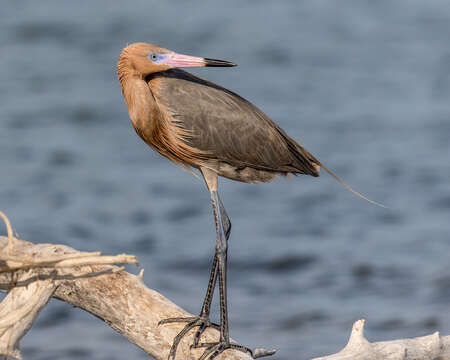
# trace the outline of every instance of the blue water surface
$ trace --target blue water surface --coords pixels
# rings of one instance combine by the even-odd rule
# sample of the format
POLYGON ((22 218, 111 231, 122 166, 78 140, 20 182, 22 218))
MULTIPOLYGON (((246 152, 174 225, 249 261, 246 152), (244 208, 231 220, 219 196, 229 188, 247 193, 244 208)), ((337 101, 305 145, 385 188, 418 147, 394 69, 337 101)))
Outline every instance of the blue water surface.
MULTIPOLYGON (((193 72, 228 87, 256 104, 352 187, 389 207, 378 208, 352 195, 325 173, 319 179, 302 176, 261 185, 251 185, 221 180, 220 193, 233 223, 229 254, 229 291, 231 336, 246 345, 279 349, 274 359, 305 359, 338 351, 345 345, 353 321, 366 318, 366 336, 372 341, 427 335, 435 331, 450 334, 450 264, 449 260, 450 210, 450 2, 442 0, 352 1, 170 1, 5 1, 0 12, 0 209, 6 213, 23 240, 60 243, 85 251, 101 250, 104 254, 135 253, 145 271, 144 282, 192 313, 199 313, 216 239, 208 192, 201 181, 152 151, 137 137, 130 124, 116 76, 116 63, 123 46, 138 41, 152 42, 181 53, 227 60, 240 64, 235 68, 198 69, 193 72)), ((93 316, 53 299, 21 344, 25 359, 148 359, 147 355, 93 316)), ((217 301, 213 317, 218 317, 217 301)))

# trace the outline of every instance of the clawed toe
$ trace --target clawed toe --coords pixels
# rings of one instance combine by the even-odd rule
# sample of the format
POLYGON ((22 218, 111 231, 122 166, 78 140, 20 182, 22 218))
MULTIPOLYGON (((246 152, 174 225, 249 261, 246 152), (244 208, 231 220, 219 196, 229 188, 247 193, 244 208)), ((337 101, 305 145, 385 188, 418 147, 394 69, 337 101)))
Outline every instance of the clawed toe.
POLYGON ((197 326, 199 327, 195 335, 194 339, 194 343, 191 347, 197 347, 199 343, 200 337, 205 330, 209 327, 215 328, 219 330, 220 326, 216 324, 211 322, 208 318, 201 316, 194 317, 188 317, 170 318, 159 321, 158 325, 162 325, 172 323, 177 323, 184 322, 188 323, 185 326, 175 338, 171 347, 168 360, 174 360, 175 358, 177 348, 182 338, 192 329, 197 326))
POLYGON ((158 324, 160 325, 183 322, 187 323, 174 339, 173 343, 171 347, 168 359, 171 360, 175 360, 176 352, 178 346, 182 338, 192 329, 197 326, 200 328, 195 332, 194 342, 190 347, 199 348, 206 348, 204 352, 198 360, 212 360, 227 349, 232 349, 247 353, 254 359, 272 355, 277 351, 275 350, 267 350, 262 348, 258 348, 253 350, 247 347, 234 343, 225 342, 201 343, 199 341, 202 334, 208 327, 212 327, 220 331, 220 326, 210 321, 207 317, 201 316, 197 316, 195 317, 186 317, 172 318, 161 320, 158 324))
POLYGON ((180 317, 176 318, 170 318, 159 321, 158 325, 161 325, 171 323, 186 322, 190 322, 194 321, 199 318, 197 317, 180 317))
POLYGON ((233 343, 219 342, 214 343, 202 343, 197 347, 206 347, 206 349, 202 355, 198 360, 212 360, 223 352, 228 349, 232 349, 240 351, 248 354, 254 359, 262 357, 269 356, 273 355, 277 350, 267 350, 262 348, 258 348, 253 350, 247 347, 237 344, 233 343))
POLYGON ((215 328, 215 329, 220 331, 220 326, 217 324, 213 323, 208 320, 207 320, 200 324, 199 323, 199 328, 196 332, 194 339, 194 344, 191 346, 194 347, 198 347, 198 346, 200 339, 201 336, 205 330, 209 327, 215 328))

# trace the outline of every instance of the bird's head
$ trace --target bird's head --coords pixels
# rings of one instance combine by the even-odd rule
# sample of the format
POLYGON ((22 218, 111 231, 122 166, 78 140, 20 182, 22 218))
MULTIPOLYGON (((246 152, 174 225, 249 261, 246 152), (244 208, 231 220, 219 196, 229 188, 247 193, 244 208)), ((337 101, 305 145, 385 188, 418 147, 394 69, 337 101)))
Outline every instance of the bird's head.
POLYGON ((135 72, 145 77, 150 74, 167 70, 172 68, 185 67, 203 67, 207 66, 226 67, 235 66, 237 65, 227 61, 214 59, 190 56, 176 53, 170 50, 152 44, 140 42, 142 43, 135 43, 128 46, 122 51, 121 58, 125 56, 129 63, 128 66, 131 66, 135 72))

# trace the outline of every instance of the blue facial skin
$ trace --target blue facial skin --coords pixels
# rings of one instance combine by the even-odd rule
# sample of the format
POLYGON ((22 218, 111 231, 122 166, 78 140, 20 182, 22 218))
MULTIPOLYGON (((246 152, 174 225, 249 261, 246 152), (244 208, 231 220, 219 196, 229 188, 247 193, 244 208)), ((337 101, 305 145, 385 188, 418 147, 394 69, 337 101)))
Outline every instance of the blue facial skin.
POLYGON ((154 53, 152 53, 148 55, 148 57, 151 61, 155 63, 159 63, 164 60, 165 56, 162 54, 154 53))

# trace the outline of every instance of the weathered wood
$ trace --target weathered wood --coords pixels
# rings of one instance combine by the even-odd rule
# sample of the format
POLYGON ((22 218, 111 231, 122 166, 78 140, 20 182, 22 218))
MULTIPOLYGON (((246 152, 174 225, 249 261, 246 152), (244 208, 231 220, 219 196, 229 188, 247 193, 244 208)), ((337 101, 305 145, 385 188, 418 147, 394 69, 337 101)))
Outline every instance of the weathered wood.
MULTIPOLYGON (((65 265, 71 260, 87 259, 88 263, 100 254, 80 253, 67 246, 47 244, 35 244, 14 238, 14 249, 10 252, 11 239, 0 236, 0 268, 5 268, 8 263, 14 266, 21 262, 25 269, 0 272, 0 289, 9 290, 8 296, 0 303, 0 360, 20 360, 19 342, 33 323, 34 319, 52 296, 85 310, 102 319, 114 329, 157 359, 167 359, 172 341, 184 324, 157 325, 160 320, 172 317, 185 317, 191 315, 155 291, 148 288, 142 283, 142 273, 137 276, 125 272, 116 266, 102 265, 54 266, 61 262, 65 265), (48 267, 43 267, 44 259, 48 267), (31 264, 38 265, 34 269, 31 264)), ((402 359, 433 360, 450 360, 450 336, 441 337, 437 332, 431 335, 416 338, 370 343, 364 336, 364 319, 354 323, 348 343, 344 349, 335 354, 314 359, 315 360, 398 360, 402 359)), ((204 350, 191 348, 195 331, 193 330, 181 341, 177 354, 177 359, 198 359, 204 350)), ((250 355, 232 350, 227 350, 216 359, 250 360, 250 355)), ((208 342, 217 340, 219 335, 217 330, 207 329, 202 336, 202 341, 208 342)))
POLYGON ((426 336, 409 339, 403 339, 388 341, 370 343, 364 336, 364 328, 365 320, 359 320, 354 323, 349 340, 345 348, 336 354, 313 359, 314 360, 414 360, 446 360, 450 359, 450 336, 441 337, 438 332, 426 336))
MULTIPOLYGON (((56 285, 51 278, 43 281, 38 280, 31 283, 28 286, 19 288, 15 287, 11 289, 6 297, 0 304, 0 359, 9 360, 17 360, 21 359, 19 347, 19 342, 21 339, 31 327, 40 310, 46 305, 54 292, 56 285)), ((29 272, 21 273, 21 279, 29 277, 29 272)))
MULTIPOLYGON (((173 339, 185 324, 177 324, 157 325, 160 320, 172 317, 186 317, 191 315, 155 291, 148 288, 144 285, 140 276, 136 276, 123 271, 119 272, 113 272, 118 267, 107 265, 90 265, 71 268, 47 268, 41 267, 24 271, 20 270, 15 272, 19 275, 19 280, 15 282, 15 290, 23 289, 27 285, 34 283, 38 276, 40 280, 47 280, 53 278, 56 288, 53 296, 64 301, 87 311, 102 319, 114 329, 157 359, 167 359, 173 339)), ((78 253, 73 249, 64 245, 42 244, 37 244, 15 239, 14 244, 14 257, 19 258, 48 259, 52 257, 59 257, 78 253)), ((177 352, 177 359, 198 359, 205 349, 190 348, 195 331, 191 331, 181 342, 177 352)), ((250 360, 250 356, 244 353, 233 350, 227 350, 216 359, 250 360)), ((0 289, 9 289, 14 276, 9 272, 2 272, 0 276, 0 289)), ((202 336, 202 341, 207 342, 217 341, 220 333, 214 329, 207 329, 202 336)), ((8 238, 0 236, 0 257, 8 252, 8 238)))

